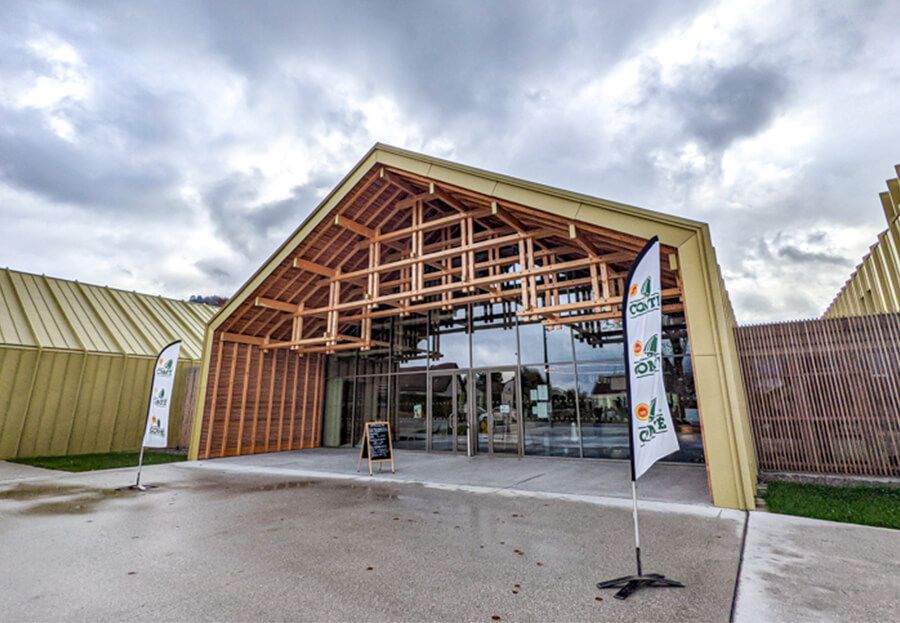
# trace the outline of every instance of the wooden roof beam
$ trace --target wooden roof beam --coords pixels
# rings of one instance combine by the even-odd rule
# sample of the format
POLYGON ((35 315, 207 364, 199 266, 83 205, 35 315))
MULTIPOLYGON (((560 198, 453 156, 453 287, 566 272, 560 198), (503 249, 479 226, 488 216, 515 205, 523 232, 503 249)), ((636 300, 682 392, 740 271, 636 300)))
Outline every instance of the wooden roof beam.
POLYGON ((310 261, 299 258, 295 258, 293 261, 293 267, 315 273, 316 274, 330 278, 334 278, 337 274, 337 270, 310 261))
POLYGON ((420 191, 394 173, 383 168, 382 167, 381 174, 382 178, 391 184, 403 190, 412 196, 418 195, 420 191))
POLYGON ((528 227, 517 218, 505 210, 495 201, 491 201, 491 214, 501 221, 512 227, 516 231, 520 233, 527 231, 528 227))
POLYGON ((370 228, 353 220, 341 215, 336 215, 334 218, 334 223, 335 225, 346 229, 364 237, 364 238, 371 239, 375 238, 377 234, 376 230, 370 228))
POLYGON ((569 223, 568 232, 569 239, 573 240, 575 244, 586 252, 589 256, 593 257, 601 254, 601 251, 589 240, 584 236, 579 235, 576 225, 573 223, 569 223))
POLYGON ((397 206, 402 209, 410 207, 419 201, 427 202, 437 200, 441 201, 450 207, 460 212, 467 212, 470 208, 455 199, 444 190, 440 188, 433 182, 429 182, 429 187, 427 192, 422 193, 409 197, 397 202, 397 206))
POLYGON ((221 332, 219 340, 223 341, 261 346, 267 342, 265 338, 254 336, 249 336, 241 334, 225 332, 221 332))
POLYGON ((298 305, 296 304, 286 302, 262 297, 256 297, 254 305, 258 307, 263 307, 291 313, 295 313, 298 309, 298 305))

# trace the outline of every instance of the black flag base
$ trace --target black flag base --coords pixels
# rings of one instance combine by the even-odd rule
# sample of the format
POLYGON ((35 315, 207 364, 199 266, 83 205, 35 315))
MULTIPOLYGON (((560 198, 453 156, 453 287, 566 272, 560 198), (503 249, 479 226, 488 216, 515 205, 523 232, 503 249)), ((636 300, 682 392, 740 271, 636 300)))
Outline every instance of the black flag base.
POLYGON ((633 593, 642 588, 649 587, 671 587, 684 588, 682 583, 669 579, 662 575, 658 574, 644 574, 642 575, 632 575, 597 583, 598 589, 611 589, 616 588, 621 589, 613 596, 617 599, 624 600, 633 593))

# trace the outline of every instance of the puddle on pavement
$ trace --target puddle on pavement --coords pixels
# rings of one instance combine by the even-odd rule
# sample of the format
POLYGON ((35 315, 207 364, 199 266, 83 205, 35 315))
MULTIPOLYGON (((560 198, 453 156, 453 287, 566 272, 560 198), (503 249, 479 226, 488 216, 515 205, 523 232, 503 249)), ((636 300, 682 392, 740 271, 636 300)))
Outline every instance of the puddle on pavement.
POLYGON ((170 489, 216 493, 227 495, 234 495, 269 492, 308 488, 315 487, 324 491, 347 491, 364 492, 367 499, 388 500, 396 500, 402 496, 396 492, 376 484, 364 484, 311 479, 270 482, 262 482, 251 479, 236 479, 225 481, 218 479, 204 479, 187 481, 165 485, 170 489))
POLYGON ((108 500, 128 496, 128 491, 72 485, 58 485, 21 483, 0 492, 0 501, 9 501, 25 503, 25 505, 12 511, 17 514, 28 515, 83 514, 94 512, 99 505, 108 500))
POLYGON ((0 491, 0 503, 6 501, 17 503, 11 513, 24 515, 86 514, 96 511, 99 506, 111 500, 124 499, 173 491, 186 492, 211 493, 227 496, 295 490, 316 487, 324 491, 352 491, 356 493, 348 498, 358 501, 361 493, 365 500, 397 500, 401 498, 398 493, 387 488, 357 483, 334 482, 308 479, 271 482, 262 482, 252 479, 238 479, 227 481, 216 479, 200 479, 166 483, 160 485, 148 484, 148 491, 137 491, 125 486, 117 488, 102 488, 79 485, 57 484, 37 484, 21 483, 0 491))

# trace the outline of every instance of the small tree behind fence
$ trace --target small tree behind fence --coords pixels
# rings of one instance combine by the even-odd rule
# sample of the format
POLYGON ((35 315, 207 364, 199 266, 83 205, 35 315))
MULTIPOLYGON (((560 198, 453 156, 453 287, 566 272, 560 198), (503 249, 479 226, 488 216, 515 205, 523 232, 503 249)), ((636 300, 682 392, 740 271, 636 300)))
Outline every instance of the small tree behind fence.
POLYGON ((761 470, 848 475, 900 477, 900 314, 879 315, 802 321, 738 327, 736 335, 758 463, 761 470))

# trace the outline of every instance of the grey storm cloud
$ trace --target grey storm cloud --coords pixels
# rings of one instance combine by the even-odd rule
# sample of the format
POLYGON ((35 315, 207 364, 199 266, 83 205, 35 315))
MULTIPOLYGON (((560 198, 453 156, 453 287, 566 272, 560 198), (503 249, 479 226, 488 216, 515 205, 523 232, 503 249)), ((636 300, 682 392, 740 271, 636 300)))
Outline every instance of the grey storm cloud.
POLYGON ((730 0, 595 2, 295 2, 287 0, 126 3, 27 2, 11 0, 0 8, 0 265, 180 296, 212 290, 228 297, 308 214, 374 142, 382 141, 525 178, 708 221, 739 315, 752 319, 811 315, 821 310, 883 227, 876 194, 897 160, 896 88, 900 83, 900 56, 894 24, 900 22, 899 5, 890 2, 780 3, 751 8, 730 0), (62 219, 70 232, 64 244, 51 244, 48 231, 62 219), (760 298, 761 290, 779 294, 777 305, 760 298))
POLYGON ((809 264, 826 264, 850 267, 853 262, 848 258, 841 256, 823 252, 813 251, 806 251, 793 246, 789 245, 783 247, 778 250, 779 257, 798 263, 809 264))
POLYGON ((719 151, 737 139, 751 135, 763 128, 770 122, 787 93, 787 79, 773 67, 758 67, 750 65, 741 65, 733 67, 721 68, 712 66, 698 68, 680 84, 678 89, 669 94, 687 133, 719 151))
POLYGON ((89 145, 76 146, 62 139, 51 131, 37 113, 5 110, 0 108, 3 123, 0 127, 0 178, 14 186, 40 194, 52 200, 77 204, 98 209, 160 206, 177 203, 177 198, 169 193, 179 180, 178 171, 164 159, 147 158, 137 143, 135 151, 124 149, 113 140, 108 141, 102 136, 88 137, 89 145))
POLYGON ((273 241, 279 241, 298 225, 319 201, 323 180, 317 180, 293 188, 288 198, 267 202, 259 202, 258 198, 263 176, 258 170, 250 173, 236 173, 213 184, 207 191, 203 198, 218 232, 245 256, 251 258, 259 254, 265 255, 266 248, 259 248, 261 242, 267 242, 271 251, 273 241))

